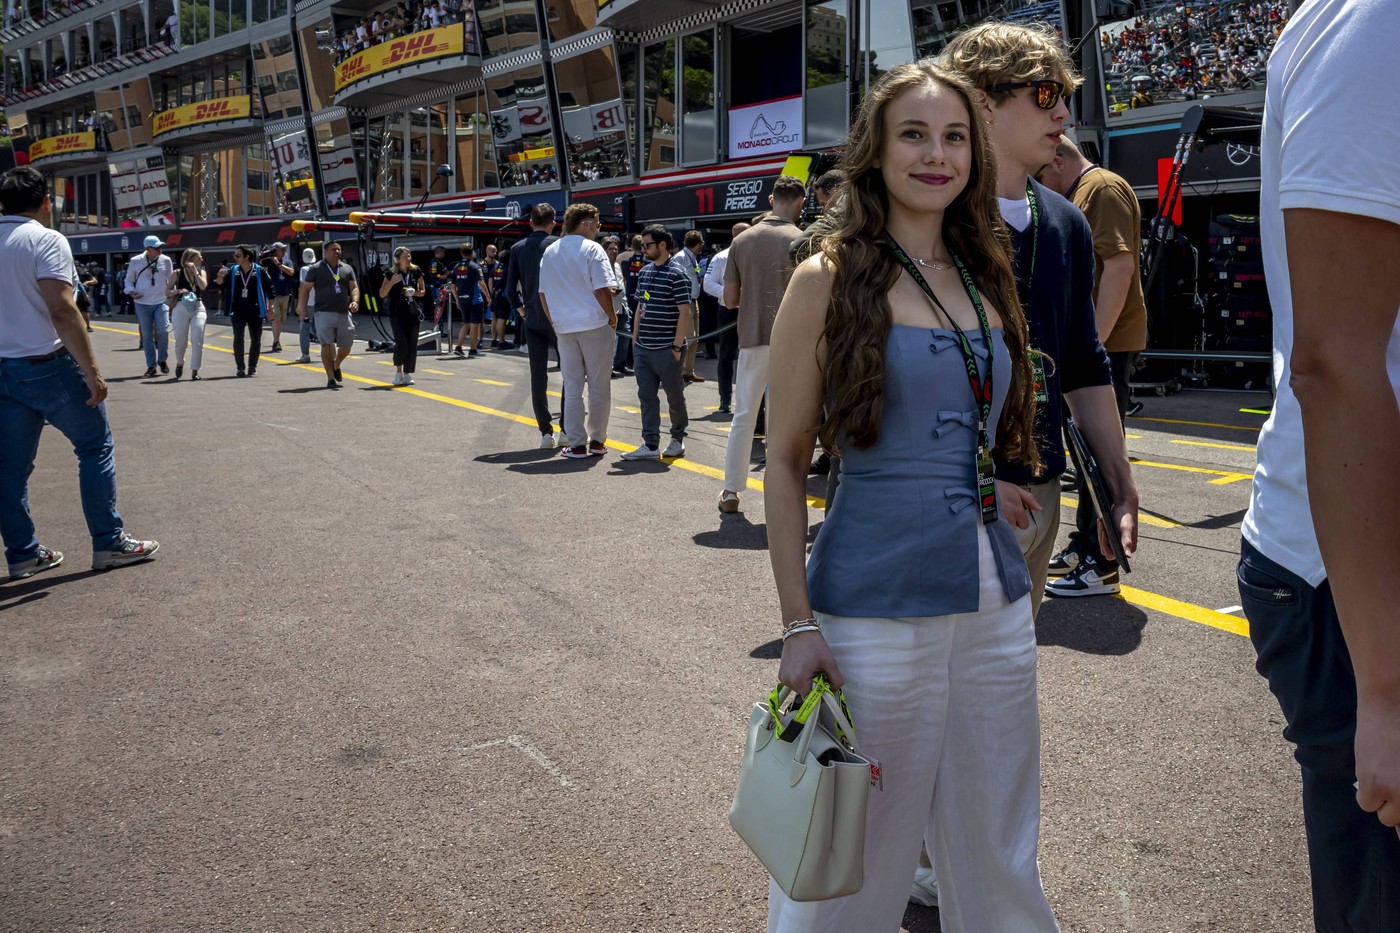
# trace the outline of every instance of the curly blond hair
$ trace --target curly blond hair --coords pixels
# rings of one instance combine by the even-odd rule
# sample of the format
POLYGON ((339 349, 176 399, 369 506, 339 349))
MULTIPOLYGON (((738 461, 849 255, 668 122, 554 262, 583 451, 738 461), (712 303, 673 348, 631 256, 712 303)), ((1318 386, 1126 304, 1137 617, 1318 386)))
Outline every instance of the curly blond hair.
POLYGON ((997 21, 986 21, 957 34, 937 58, 940 65, 963 76, 999 103, 1008 98, 1012 92, 993 92, 987 89, 994 85, 1046 79, 1061 82, 1071 92, 1084 82, 1076 69, 1064 40, 1050 27, 1042 24, 1026 25, 997 21))

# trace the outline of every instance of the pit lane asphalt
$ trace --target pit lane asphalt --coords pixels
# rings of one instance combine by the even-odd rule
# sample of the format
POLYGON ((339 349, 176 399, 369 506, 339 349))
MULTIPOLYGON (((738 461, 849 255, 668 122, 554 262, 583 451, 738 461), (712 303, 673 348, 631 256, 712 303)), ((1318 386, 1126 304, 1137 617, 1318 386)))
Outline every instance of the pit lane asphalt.
MULTIPOLYGON (((256 379, 234 380, 227 327, 211 323, 201 383, 146 378, 130 320, 99 319, 93 339, 111 390, 121 510, 131 532, 162 542, 155 562, 100 575, 90 572, 74 459, 60 435, 46 430, 29 494, 43 542, 67 552, 63 567, 0 589, 0 931, 546 931, 752 931, 764 928, 763 872, 725 823, 748 710, 776 676, 778 612, 766 555, 761 492, 749 490, 740 515, 716 512, 726 437, 713 380, 687 390, 693 422, 685 462, 628 464, 617 455, 639 441, 634 382, 615 380, 609 456, 573 462, 536 449, 524 356, 504 352, 469 361, 421 356, 417 390, 392 389, 383 356, 359 353, 345 365, 346 388, 329 391, 319 367, 288 365, 295 352, 264 356, 256 379)), ((1044 762, 1041 873, 1064 931, 1307 931, 1310 927, 1298 776, 1237 610, 1233 571, 1255 440, 1264 394, 1193 392, 1147 402, 1127 431, 1147 515, 1128 599, 1047 600, 1038 623, 1044 762)), ((937 911, 910 907, 909 933, 937 930, 937 911)))

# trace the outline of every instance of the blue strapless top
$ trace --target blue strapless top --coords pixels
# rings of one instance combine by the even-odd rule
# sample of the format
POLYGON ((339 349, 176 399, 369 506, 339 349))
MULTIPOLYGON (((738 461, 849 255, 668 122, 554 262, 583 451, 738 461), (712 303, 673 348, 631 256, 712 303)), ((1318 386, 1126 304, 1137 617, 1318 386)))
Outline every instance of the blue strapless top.
MULTIPOLYGON (((977 407, 954 331, 893 325, 887 344, 884 411, 879 440, 868 449, 842 448, 840 491, 818 534, 806 568, 812 609, 832 615, 889 618, 936 616, 979 610, 979 550, 977 534, 981 519, 976 490, 977 407)), ((1030 591, 1030 575, 1009 523, 1001 518, 986 527, 1007 601, 1016 601, 1030 591)), ((996 328, 990 434, 994 435, 1012 375, 1002 330, 996 328)), ((968 338, 982 374, 986 374, 987 350, 980 331, 968 331, 968 338)))

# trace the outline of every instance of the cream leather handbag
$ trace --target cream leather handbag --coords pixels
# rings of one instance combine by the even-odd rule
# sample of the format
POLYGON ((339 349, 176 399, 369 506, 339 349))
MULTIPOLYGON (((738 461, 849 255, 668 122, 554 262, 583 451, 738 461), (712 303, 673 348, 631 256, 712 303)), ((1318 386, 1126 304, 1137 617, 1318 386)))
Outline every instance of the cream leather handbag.
POLYGON ((784 714, 779 709, 791 690, 776 687, 765 704, 756 704, 750 719, 742 767, 728 821, 788 896, 797 901, 829 899, 854 893, 863 885, 863 858, 867 797, 871 785, 878 782, 878 765, 858 754, 855 732, 840 696, 833 693, 821 677, 798 709, 784 714))

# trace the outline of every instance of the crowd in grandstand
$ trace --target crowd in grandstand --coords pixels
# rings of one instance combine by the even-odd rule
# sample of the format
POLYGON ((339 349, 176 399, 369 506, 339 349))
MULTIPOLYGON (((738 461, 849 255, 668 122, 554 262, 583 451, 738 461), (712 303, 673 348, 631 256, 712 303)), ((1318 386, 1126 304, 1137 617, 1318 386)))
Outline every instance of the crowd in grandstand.
POLYGON ((1104 35, 1105 64, 1114 101, 1134 107, 1167 99, 1185 99, 1245 88, 1262 79, 1268 56, 1289 15, 1284 0, 1238 0, 1230 3, 1213 2, 1204 5, 1166 4, 1128 24, 1114 35, 1104 35))
MULTIPOLYGON (((401 0, 393 8, 384 10, 361 19, 351 27, 342 30, 336 39, 334 49, 337 64, 352 56, 373 46, 403 36, 472 19, 471 7, 460 0, 401 0)), ((474 49, 474 36, 469 29, 467 42, 474 49)))

